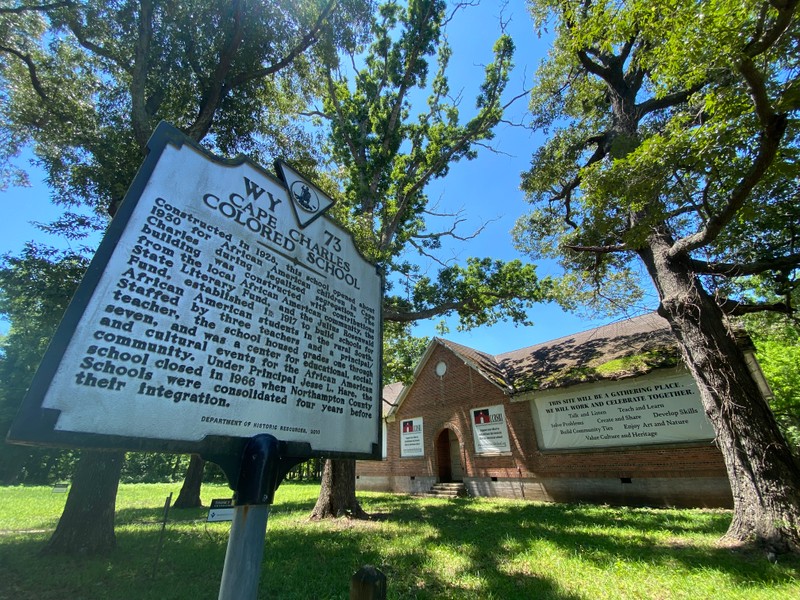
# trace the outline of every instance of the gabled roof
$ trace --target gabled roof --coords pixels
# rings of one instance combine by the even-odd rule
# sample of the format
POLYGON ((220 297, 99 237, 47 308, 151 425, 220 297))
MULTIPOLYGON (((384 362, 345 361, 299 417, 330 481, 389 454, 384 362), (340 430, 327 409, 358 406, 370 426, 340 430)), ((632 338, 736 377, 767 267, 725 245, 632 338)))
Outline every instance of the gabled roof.
POLYGON ((653 312, 644 315, 619 321, 593 329, 496 356, 495 360, 500 364, 507 378, 513 382, 514 392, 549 389, 600 380, 620 379, 644 374, 656 368, 676 366, 679 362, 679 351, 677 341, 666 320, 653 312))
POLYGON ((502 389, 506 393, 513 391, 513 382, 508 378, 505 367, 495 357, 460 344, 439 338, 434 338, 435 341, 447 348, 462 359, 466 364, 478 372, 484 377, 502 389))
POLYGON ((512 394, 534 390, 561 387, 603 379, 619 379, 643 374, 660 367, 675 366, 678 361, 678 347, 667 321, 654 312, 521 349, 493 356, 447 340, 437 340, 458 355, 490 381, 512 394))
POLYGON ((399 396, 403 390, 404 386, 403 382, 395 382, 383 386, 382 397, 382 417, 386 417, 398 403, 397 401, 399 396))
MULTIPOLYGON (((563 387, 592 381, 619 379, 645 374, 656 368, 676 366, 679 362, 678 346, 666 320, 654 312, 494 356, 441 338, 433 338, 414 373, 415 379, 428 360, 437 344, 446 347, 482 376, 506 393, 513 395, 525 392, 563 387)), ((411 386, 406 386, 399 394, 389 414, 395 412, 409 392, 411 386)))

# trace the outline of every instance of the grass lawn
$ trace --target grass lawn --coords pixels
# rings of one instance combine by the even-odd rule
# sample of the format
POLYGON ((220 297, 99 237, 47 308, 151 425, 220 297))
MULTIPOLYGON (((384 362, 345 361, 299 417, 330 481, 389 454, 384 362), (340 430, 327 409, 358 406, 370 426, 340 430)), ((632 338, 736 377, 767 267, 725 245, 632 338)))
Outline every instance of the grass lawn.
MULTIPOLYGON (((274 599, 347 599, 350 576, 363 564, 377 565, 388 577, 388 598, 451 599, 715 599, 775 600, 800 598, 800 557, 779 557, 776 564, 761 555, 718 547, 716 542, 726 529, 731 515, 726 511, 631 509, 578 505, 550 505, 494 499, 423 499, 379 493, 359 493, 362 504, 374 517, 372 521, 307 521, 319 488, 312 485, 286 484, 279 489, 269 518, 259 597, 274 599)), ((117 548, 109 557, 42 557, 37 554, 57 523, 67 495, 51 493, 50 487, 0 487, 0 599, 213 599, 217 597, 230 523, 205 523, 207 509, 171 511, 159 564, 153 573, 165 497, 178 491, 181 484, 121 485, 117 503, 117 548)), ((231 496, 226 486, 204 485, 204 503, 231 496)))

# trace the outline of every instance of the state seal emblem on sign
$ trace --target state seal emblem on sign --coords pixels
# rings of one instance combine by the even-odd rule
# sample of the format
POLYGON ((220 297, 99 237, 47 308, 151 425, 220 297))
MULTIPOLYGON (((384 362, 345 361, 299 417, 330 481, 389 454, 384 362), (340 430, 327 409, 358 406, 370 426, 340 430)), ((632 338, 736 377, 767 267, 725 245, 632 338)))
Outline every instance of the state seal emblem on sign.
POLYGON ((292 207, 299 226, 304 229, 331 207, 334 201, 292 167, 282 160, 277 160, 275 164, 276 170, 289 192, 292 207))
POLYGON ((292 183, 291 188, 292 197, 302 210, 311 213, 315 213, 319 207, 319 200, 316 193, 312 190, 302 181, 299 180, 292 183))

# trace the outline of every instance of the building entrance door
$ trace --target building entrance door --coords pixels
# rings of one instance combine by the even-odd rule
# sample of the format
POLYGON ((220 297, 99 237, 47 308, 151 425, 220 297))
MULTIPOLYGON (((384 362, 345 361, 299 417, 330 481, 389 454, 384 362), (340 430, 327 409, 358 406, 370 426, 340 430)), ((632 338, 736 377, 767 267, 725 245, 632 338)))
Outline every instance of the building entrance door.
POLYGON ((452 429, 444 429, 437 438, 436 443, 436 452, 438 468, 438 477, 440 483, 459 482, 463 480, 463 470, 460 459, 460 447, 458 438, 452 429))

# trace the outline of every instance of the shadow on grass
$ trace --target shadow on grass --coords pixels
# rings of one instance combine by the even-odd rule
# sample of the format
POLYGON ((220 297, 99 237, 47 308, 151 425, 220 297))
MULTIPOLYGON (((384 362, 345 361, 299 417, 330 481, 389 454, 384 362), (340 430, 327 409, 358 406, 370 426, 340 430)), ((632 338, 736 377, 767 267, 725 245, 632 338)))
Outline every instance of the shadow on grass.
MULTIPOLYGON (((162 522, 164 514, 164 506, 158 507, 148 507, 126 508, 118 509, 115 513, 115 522, 117 526, 141 524, 153 524, 162 522)), ((168 522, 173 522, 194 521, 206 518, 208 513, 208 507, 199 507, 201 508, 178 509, 170 508, 168 516, 168 522)))
POLYGON ((47 534, 37 538, 30 537, 0 544, 0 564, 4 565, 0 584, 0 600, 12 599, 62 600, 66 598, 87 599, 116 599, 169 600, 216 598, 217 594, 227 540, 227 531, 207 533, 197 529, 189 535, 184 531, 167 531, 160 559, 156 568, 159 528, 146 527, 137 529, 125 528, 117 531, 117 548, 107 556, 41 556, 40 551, 47 539, 47 534))
POLYGON ((771 563, 762 553, 732 550, 697 541, 701 535, 714 540, 723 537, 732 517, 728 511, 687 511, 652 509, 633 509, 580 505, 547 505, 527 503, 486 504, 474 499, 423 501, 411 497, 374 499, 367 508, 376 511, 375 519, 402 524, 425 523, 435 528, 439 539, 458 546, 480 558, 486 554, 483 548, 496 548, 495 563, 498 567, 511 561, 535 542, 545 542, 575 554, 603 570, 621 560, 629 563, 670 567, 678 565, 694 571, 707 570, 723 573, 736 584, 756 587, 797 581, 800 576, 800 556, 784 556, 779 566, 771 563))
MULTIPOLYGON (((581 590, 581 565, 609 571, 615 563, 642 565, 639 575, 654 567, 681 567, 695 571, 713 571, 743 585, 767 588, 793 581, 800 573, 800 559, 792 556, 776 566, 761 558, 714 547, 701 541, 720 537, 727 528, 730 513, 714 512, 611 509, 604 507, 491 502, 469 499, 425 501, 413 497, 373 494, 360 497, 365 509, 374 515, 373 521, 306 521, 313 507, 312 499, 277 501, 271 512, 262 565, 260 597, 303 600, 347 598, 350 576, 365 563, 378 566, 388 577, 389 599, 491 599, 524 598, 571 600, 590 597, 571 590, 581 590), (581 562, 574 562, 565 572, 543 572, 537 563, 541 553, 550 548, 566 563, 577 555, 581 562)), ((158 566, 152 579, 158 543, 163 506, 148 508, 122 508, 117 514, 117 550, 106 558, 40 557, 38 552, 50 534, 10 536, 0 541, 0 564, 4 565, 0 586, 0 600, 15 598, 150 599, 216 599, 229 535, 229 524, 203 524, 208 509, 171 510, 158 566)))
MULTIPOLYGON (((125 508, 118 509, 115 514, 116 525, 125 525, 141 523, 162 523, 165 508, 161 507, 147 507, 125 508)), ((209 506, 194 508, 169 508, 168 522, 182 522, 206 520, 209 510, 209 506)), ((271 510, 271 515, 306 512, 310 514, 315 504, 313 501, 289 501, 274 504, 271 510)))

